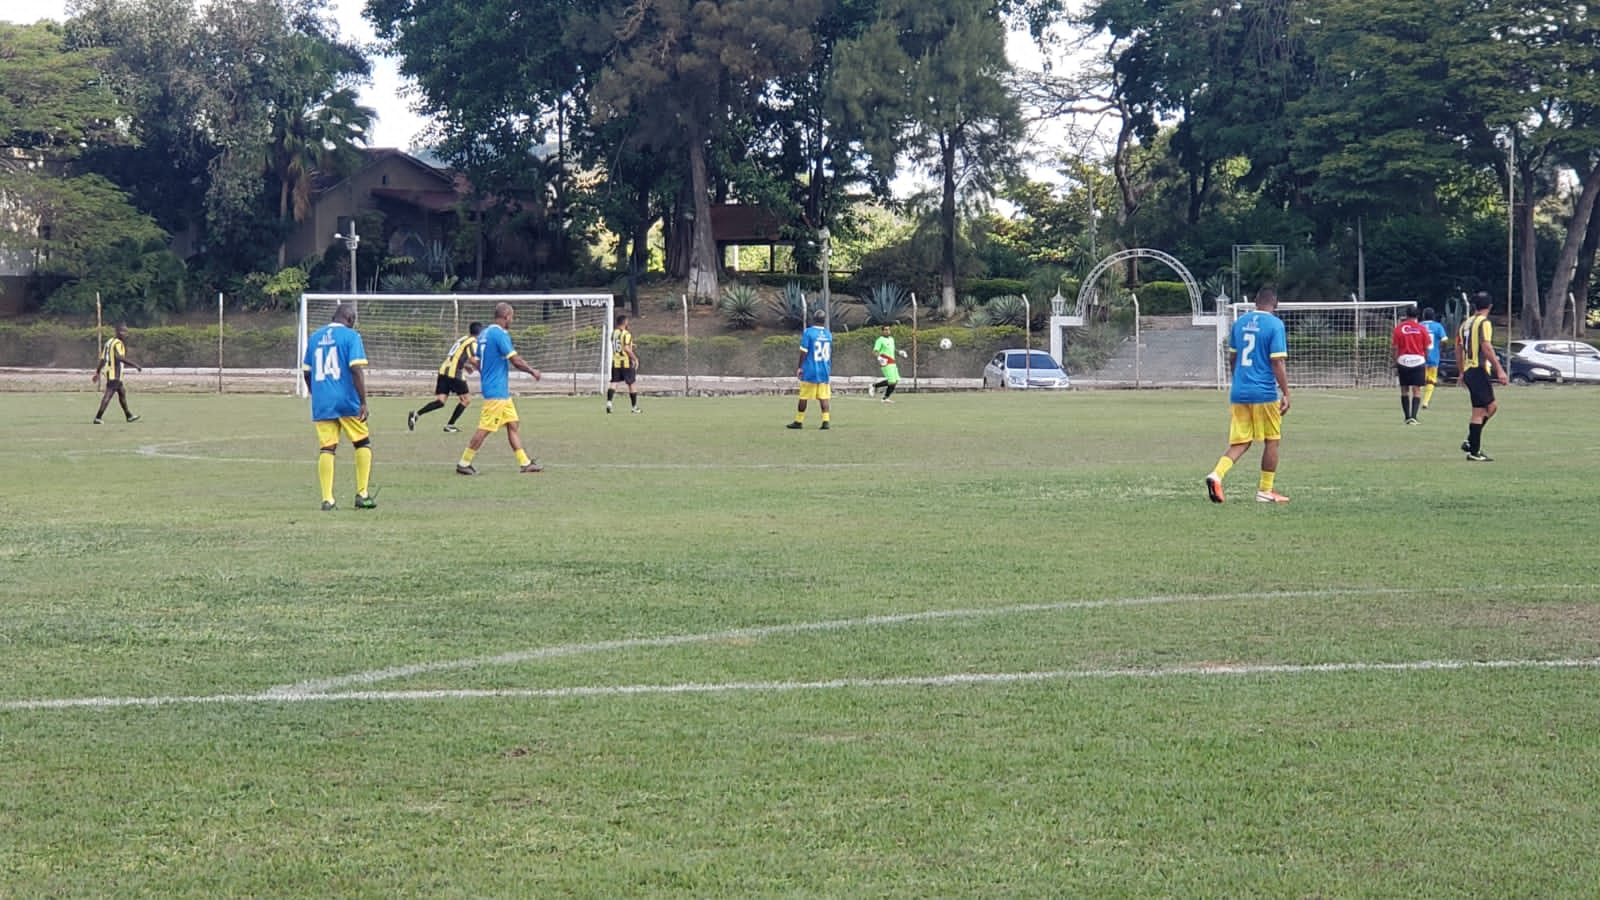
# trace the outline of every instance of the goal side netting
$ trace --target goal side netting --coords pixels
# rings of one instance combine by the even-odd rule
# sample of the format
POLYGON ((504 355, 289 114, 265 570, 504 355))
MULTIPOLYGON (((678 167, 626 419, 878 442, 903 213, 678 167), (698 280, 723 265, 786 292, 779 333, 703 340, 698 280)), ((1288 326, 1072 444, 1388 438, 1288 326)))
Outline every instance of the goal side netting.
POLYGON ((388 380, 413 379, 419 393, 432 393, 433 377, 456 338, 468 333, 470 323, 492 324, 497 303, 510 303, 516 311, 510 331, 517 354, 542 373, 541 387, 578 393, 599 392, 609 379, 614 295, 592 293, 452 294, 372 294, 310 293, 301 295, 297 322, 296 392, 303 397, 306 389, 298 374, 309 334, 328 323, 340 302, 350 302, 356 307, 357 325, 368 357, 368 378, 388 380))
MULTIPOLYGON (((1274 312, 1285 324, 1288 351, 1287 370, 1290 385, 1294 387, 1360 387, 1391 386, 1397 384, 1391 340, 1393 330, 1412 301, 1297 301, 1278 303, 1274 312)), ((1255 308, 1253 303, 1229 304, 1229 325, 1255 308)), ((1222 350, 1225 355, 1227 338, 1224 333, 1222 350)))

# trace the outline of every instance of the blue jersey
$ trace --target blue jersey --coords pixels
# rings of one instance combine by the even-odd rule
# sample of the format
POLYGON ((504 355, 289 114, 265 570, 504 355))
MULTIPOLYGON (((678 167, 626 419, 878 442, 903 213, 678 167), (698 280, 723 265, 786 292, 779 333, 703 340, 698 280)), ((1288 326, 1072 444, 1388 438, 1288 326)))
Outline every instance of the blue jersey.
POLYGON ((335 321, 319 329, 309 336, 301 369, 310 374, 311 417, 313 421, 326 421, 359 414, 361 400, 351 375, 353 367, 367 366, 362 339, 355 330, 335 321))
POLYGON ((1277 401, 1280 396, 1270 360, 1287 357, 1286 334, 1282 321, 1269 312, 1251 311, 1235 322, 1230 333, 1229 348, 1234 354, 1234 369, 1230 398, 1233 403, 1264 403, 1277 401))
POLYGON ((1438 367, 1441 357, 1441 344, 1447 339, 1448 334, 1444 325, 1438 321, 1430 320, 1423 323, 1430 335, 1430 339, 1426 354, 1425 365, 1429 367, 1438 367))
POLYGON ((806 355, 801 367, 800 381, 808 383, 823 384, 830 382, 832 334, 827 328, 820 326, 811 326, 804 331, 801 338, 801 348, 806 355))
POLYGON ((509 399, 509 359, 516 354, 509 335, 504 328, 496 324, 491 324, 480 331, 477 340, 477 352, 480 368, 480 392, 484 400, 509 399))

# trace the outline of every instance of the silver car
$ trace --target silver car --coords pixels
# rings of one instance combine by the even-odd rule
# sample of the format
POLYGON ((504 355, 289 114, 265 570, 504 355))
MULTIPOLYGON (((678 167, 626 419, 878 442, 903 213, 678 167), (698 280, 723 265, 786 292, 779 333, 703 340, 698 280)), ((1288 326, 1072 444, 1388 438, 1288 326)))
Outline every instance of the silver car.
POLYGON ((1069 375, 1053 358, 1043 351, 1031 351, 1019 349, 1001 350, 985 365, 982 376, 984 388, 1024 388, 1065 389, 1071 387, 1069 375))
MULTIPOLYGON (((1542 370, 1552 371, 1554 381, 1591 382, 1600 384, 1600 350, 1584 342, 1568 340, 1519 340, 1509 343, 1511 361, 1521 361, 1534 369, 1537 374, 1533 380, 1545 374, 1542 370)), ((1513 366, 1512 378, 1518 374, 1513 366)))

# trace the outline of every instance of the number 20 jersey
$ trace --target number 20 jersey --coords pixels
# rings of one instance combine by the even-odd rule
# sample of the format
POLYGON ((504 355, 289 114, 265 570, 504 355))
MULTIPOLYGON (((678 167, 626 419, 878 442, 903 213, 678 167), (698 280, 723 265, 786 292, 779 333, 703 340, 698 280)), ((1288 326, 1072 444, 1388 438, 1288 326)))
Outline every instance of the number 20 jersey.
POLYGON ((1234 322, 1230 335, 1229 346, 1235 355, 1230 401, 1234 403, 1262 403, 1273 402, 1279 399, 1277 386, 1271 363, 1272 358, 1287 358, 1286 333, 1282 321, 1272 314, 1254 310, 1234 322))

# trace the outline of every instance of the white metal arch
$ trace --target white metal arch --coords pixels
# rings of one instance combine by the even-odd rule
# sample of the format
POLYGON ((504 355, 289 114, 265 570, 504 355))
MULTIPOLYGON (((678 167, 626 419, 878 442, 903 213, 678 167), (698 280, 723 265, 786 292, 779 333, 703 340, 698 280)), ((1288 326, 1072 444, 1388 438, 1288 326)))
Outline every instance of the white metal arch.
POLYGON ((1088 299, 1092 295, 1099 278, 1114 265, 1132 259, 1142 258, 1153 259, 1166 265, 1175 271, 1186 288, 1190 298, 1193 325, 1216 324, 1217 315, 1206 315, 1202 307, 1202 298, 1200 286, 1187 268, 1176 258, 1162 251, 1150 248, 1132 248, 1116 252, 1101 260, 1082 281, 1077 298, 1074 316, 1081 322, 1087 310, 1088 299))

